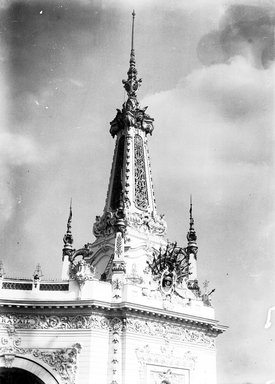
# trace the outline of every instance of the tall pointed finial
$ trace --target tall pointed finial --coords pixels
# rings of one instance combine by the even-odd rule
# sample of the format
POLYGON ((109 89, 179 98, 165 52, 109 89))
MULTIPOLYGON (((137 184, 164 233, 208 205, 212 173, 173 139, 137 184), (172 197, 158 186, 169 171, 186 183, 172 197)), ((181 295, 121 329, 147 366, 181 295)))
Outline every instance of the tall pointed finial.
POLYGON ((128 79, 122 81, 124 85, 124 87, 128 95, 128 99, 129 98, 133 100, 135 104, 138 104, 136 98, 136 92, 142 80, 141 79, 137 79, 137 71, 135 67, 136 62, 135 61, 134 40, 134 29, 135 15, 136 15, 134 10, 133 9, 132 16, 132 25, 131 42, 130 63, 130 67, 127 73, 128 77, 128 79))
POLYGON ((131 55, 134 50, 134 27, 135 15, 136 15, 134 10, 133 9, 132 16, 132 31, 131 46, 131 55))
POLYGON ((192 207, 193 209, 192 204, 192 193, 190 196, 190 207, 189 211, 190 215, 190 231, 192 227, 193 229, 194 221, 192 214, 192 207))
POLYGON ((70 202, 69 215, 67 225, 67 233, 70 233, 71 235, 71 231, 72 217, 72 199, 71 197, 70 202))
POLYGON ((189 227, 189 231, 187 234, 188 245, 191 244, 196 244, 197 237, 194 228, 193 210, 192 197, 192 195, 190 195, 190 207, 189 212, 190 216, 189 227))
POLYGON ((73 240, 72 231, 71 233, 72 219, 72 198, 70 201, 69 217, 68 218, 67 225, 67 229, 66 233, 63 238, 64 246, 63 251, 63 255, 65 255, 67 250, 71 250, 72 248, 73 240))

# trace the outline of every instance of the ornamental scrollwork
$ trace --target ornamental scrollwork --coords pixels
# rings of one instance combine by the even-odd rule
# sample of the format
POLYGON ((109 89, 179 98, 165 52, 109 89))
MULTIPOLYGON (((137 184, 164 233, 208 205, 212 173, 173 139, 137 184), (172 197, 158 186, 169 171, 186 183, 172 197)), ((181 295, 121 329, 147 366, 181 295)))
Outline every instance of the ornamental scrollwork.
POLYGON ((75 377, 77 366, 77 357, 81 349, 81 345, 77 343, 69 348, 58 348, 54 349, 38 348, 25 348, 21 347, 21 338, 17 337, 14 327, 8 327, 8 337, 2 337, 0 341, 0 353, 4 358, 6 367, 11 368, 15 357, 19 355, 30 355, 42 361, 49 366, 60 375, 64 383, 71 384, 75 383, 75 377))
POLYGON ((58 373, 65 382, 74 384, 75 380, 75 376, 77 367, 77 357, 81 349, 81 345, 77 343, 70 348, 65 348, 57 350, 51 351, 44 351, 40 349, 36 349, 32 351, 32 355, 50 366, 53 370, 58 372, 58 373))
POLYGON ((159 322, 150 321, 142 319, 130 319, 132 318, 126 320, 126 330, 130 332, 146 335, 152 336, 161 337, 168 340, 174 340, 203 346, 207 348, 213 349, 215 346, 214 338, 205 334, 203 331, 188 329, 176 324, 167 324, 159 322))
POLYGON ((46 315, 8 314, 4 314, 0 316, 0 326, 7 328, 12 326, 16 329, 61 329, 65 330, 74 329, 96 329, 109 330, 109 320, 105 316, 99 315, 84 315, 68 316, 46 315))

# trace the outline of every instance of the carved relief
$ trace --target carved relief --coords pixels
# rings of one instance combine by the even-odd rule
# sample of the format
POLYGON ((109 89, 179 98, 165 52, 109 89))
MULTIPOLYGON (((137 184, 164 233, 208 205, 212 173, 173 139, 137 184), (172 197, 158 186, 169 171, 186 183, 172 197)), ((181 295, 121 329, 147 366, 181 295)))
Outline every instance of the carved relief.
POLYGON ((21 342, 20 338, 16 336, 15 329, 11 333, 11 328, 8 328, 8 337, 2 337, 0 343, 0 355, 4 355, 5 366, 11 368, 16 355, 31 355, 37 359, 41 360, 48 365, 55 371, 59 374, 62 379, 64 383, 73 384, 75 381, 75 377, 77 366, 77 357, 81 349, 80 344, 75 344, 69 348, 55 349, 33 348, 23 348, 20 346, 21 342))
MULTIPOLYGON (((73 329, 99 329, 107 331, 113 327, 117 327, 118 322, 122 328, 122 319, 117 322, 109 319, 102 315, 87 315, 65 316, 59 316, 53 315, 49 316, 45 315, 8 314, 0 316, 0 325, 6 328, 14 327, 16 329, 62 329, 66 330, 73 329)), ((125 328, 128 332, 152 336, 161 337, 168 339, 199 345, 211 349, 215 347, 215 343, 214 338, 215 334, 215 330, 213 330, 213 335, 206 335, 203 331, 188 329, 180 325, 171 323, 169 324, 155 321, 151 321, 144 319, 130 318, 126 319, 125 328)))
POLYGON ((104 316, 100 315, 85 315, 67 316, 45 315, 10 314, 0 315, 0 325, 7 327, 12 326, 17 329, 65 329, 63 330, 72 329, 96 329, 109 330, 109 323, 108 319, 104 316))
POLYGON ((121 382, 121 363, 122 365, 121 357, 122 359, 121 352, 121 334, 123 327, 123 323, 121 319, 117 318, 114 318, 110 320, 111 342, 111 351, 109 364, 110 374, 111 380, 112 378, 111 384, 117 384, 121 382))
POLYGON ((76 264, 71 264, 70 267, 70 277, 78 282, 80 289, 82 288, 86 281, 93 280, 95 279, 95 267, 90 264, 89 264, 83 259, 82 259, 76 264))
POLYGON ((180 384, 185 383, 186 374, 182 373, 176 373, 169 368, 169 369, 160 372, 159 368, 154 371, 153 368, 150 372, 150 382, 153 384, 180 384))
POLYGON ((116 300, 121 299, 122 296, 121 295, 123 284, 123 282, 118 278, 117 278, 112 281, 113 298, 114 299, 116 300))
POLYGON ((123 242, 123 238, 121 233, 119 231, 116 235, 115 252, 115 258, 117 259, 121 259, 119 258, 123 257, 123 250, 124 252, 123 246, 124 246, 123 242))
POLYGON ((177 243, 168 243, 165 249, 161 249, 153 253, 153 257, 147 263, 152 275, 152 280, 158 283, 158 288, 162 295, 163 301, 163 307, 166 309, 173 309, 174 304, 187 305, 191 294, 194 298, 194 295, 187 285, 186 282, 189 276, 189 259, 187 254, 183 248, 177 246, 177 243))
POLYGON ((146 174, 143 141, 141 135, 135 135, 134 142, 134 167, 135 189, 135 203, 136 207, 145 210, 148 208, 149 204, 147 185, 146 174))
POLYGON ((51 351, 43 351, 40 349, 36 349, 32 351, 32 355, 37 358, 42 360, 42 361, 50 366, 53 370, 58 372, 58 373, 65 382, 70 383, 75 383, 75 377, 77 366, 77 357, 81 349, 80 344, 74 344, 71 348, 67 348, 51 351))
POLYGON ((136 348, 136 354, 140 367, 140 382, 143 383, 146 381, 147 371, 146 366, 150 364, 150 376, 151 382, 158 384, 165 383, 177 384, 183 382, 178 380, 185 378, 185 376, 183 372, 184 368, 194 370, 197 358, 188 350, 184 355, 175 355, 173 348, 167 346, 161 346, 159 350, 153 350, 147 345, 142 348, 136 348), (177 373, 172 371, 172 367, 175 368, 179 368, 177 373), (166 369, 161 372, 160 366, 166 367, 166 369), (154 370, 154 365, 159 368, 154 370))
POLYGON ((211 349, 215 347, 214 338, 206 335, 203 331, 194 330, 185 328, 183 326, 175 324, 168 324, 159 322, 149 321, 142 319, 137 319, 131 318, 126 320, 126 330, 130 332, 146 335, 154 336, 158 337, 162 337, 168 340, 174 340, 203 346, 211 349))
POLYGON ((166 233, 167 229, 167 225, 164 219, 163 220, 163 215, 151 214, 150 216, 149 214, 145 212, 141 213, 134 213, 126 212, 126 222, 128 226, 143 232, 149 232, 158 235, 163 235, 166 233))
POLYGON ((113 137, 119 133, 122 130, 129 127, 134 127, 140 129, 146 133, 151 135, 154 129, 153 124, 154 119, 152 118, 146 113, 147 107, 139 108, 139 104, 136 98, 130 97, 123 105, 122 110, 117 109, 117 113, 115 118, 110 123, 111 127, 110 128, 110 132, 113 137))
POLYGON ((109 212, 105 212, 102 216, 96 216, 96 221, 93 226, 93 234, 97 237, 108 236, 114 233, 114 227, 116 220, 116 219, 113 213, 108 211, 109 212))
POLYGON ((138 274, 136 265, 134 262, 132 265, 131 275, 130 273, 126 278, 127 282, 129 282, 134 285, 139 285, 143 283, 143 278, 138 274))

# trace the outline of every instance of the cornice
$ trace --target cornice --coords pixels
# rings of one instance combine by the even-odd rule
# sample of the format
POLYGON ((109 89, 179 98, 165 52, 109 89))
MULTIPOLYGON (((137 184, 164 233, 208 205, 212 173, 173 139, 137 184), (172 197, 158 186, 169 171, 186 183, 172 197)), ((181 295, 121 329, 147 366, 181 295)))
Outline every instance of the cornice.
POLYGON ((29 313, 31 309, 47 311, 47 309, 60 311, 64 310, 72 312, 80 309, 84 312, 88 310, 89 313, 91 310, 107 312, 106 316, 114 316, 122 318, 124 317, 131 316, 143 318, 148 317, 165 321, 169 320, 179 322, 183 322, 191 328, 196 328, 200 327, 205 328, 218 334, 223 333, 228 327, 219 324, 217 320, 199 316, 162 309, 154 308, 143 305, 139 305, 127 302, 113 303, 100 301, 82 300, 78 302, 76 301, 60 302, 38 301, 40 302, 26 301, 23 302, 7 300, 2 300, 0 307, 6 308, 6 314, 11 309, 19 312, 26 309, 29 313))

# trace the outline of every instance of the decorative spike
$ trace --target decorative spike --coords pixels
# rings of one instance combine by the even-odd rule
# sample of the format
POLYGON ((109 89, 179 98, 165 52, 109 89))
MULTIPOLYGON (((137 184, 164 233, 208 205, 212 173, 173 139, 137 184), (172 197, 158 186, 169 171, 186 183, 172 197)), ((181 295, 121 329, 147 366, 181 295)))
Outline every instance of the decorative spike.
POLYGON ((190 207, 189 211, 190 215, 190 230, 192 229, 194 224, 194 220, 192 214, 192 195, 190 195, 190 207))
POLYGON ((194 225, 193 212, 192 195, 190 195, 190 207, 189 211, 190 215, 190 220, 189 231, 187 234, 188 245, 196 245, 197 236, 195 231, 194 229, 194 225))
POLYGON ((133 9, 132 16, 132 30, 131 47, 131 53, 130 62, 131 64, 131 58, 133 61, 135 65, 135 61, 134 44, 134 24, 135 16, 135 12, 133 9))
POLYGON ((69 215, 67 223, 67 229, 66 233, 63 238, 64 246, 63 251, 63 255, 67 254, 67 250, 68 251, 72 250, 73 238, 71 230, 72 222, 72 198, 70 201, 70 206, 69 215))
POLYGON ((67 228, 67 233, 70 233, 71 235, 71 231, 72 217, 72 197, 70 200, 69 219, 68 217, 67 228))
POLYGON ((135 61, 134 40, 134 30, 135 12, 133 9, 132 18, 132 27, 131 42, 130 63, 129 61, 130 65, 128 72, 127 71, 128 78, 127 80, 123 80, 122 82, 127 93, 128 97, 128 102, 130 98, 130 103, 126 104, 130 109, 134 109, 138 107, 138 103, 136 99, 136 92, 138 89, 142 80, 141 79, 137 79, 137 71, 135 67, 136 63, 135 61))

